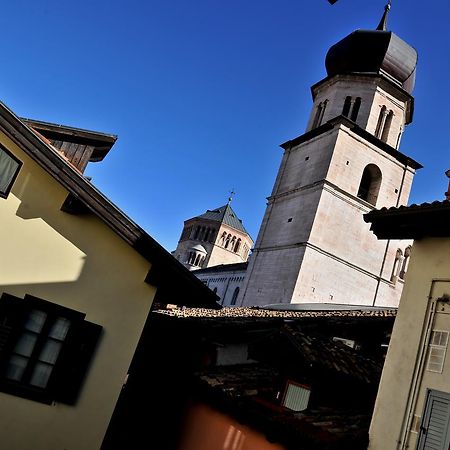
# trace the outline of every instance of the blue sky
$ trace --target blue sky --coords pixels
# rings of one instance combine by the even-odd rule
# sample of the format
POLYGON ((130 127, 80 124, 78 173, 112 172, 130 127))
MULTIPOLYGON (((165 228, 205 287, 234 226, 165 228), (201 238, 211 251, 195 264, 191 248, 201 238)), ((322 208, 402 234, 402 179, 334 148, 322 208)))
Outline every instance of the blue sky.
MULTIPOLYGON (((325 76, 324 59, 328 48, 355 29, 376 27, 385 5, 385 0, 339 0, 333 7, 325 0, 227 0, 146 0, 15 1, 3 4, 0 19, 2 34, 2 60, 0 76, 0 99, 21 116, 116 134, 120 137, 105 162, 89 165, 87 173, 104 193, 170 251, 175 248, 184 220, 225 203, 232 187, 236 194, 232 205, 255 240, 282 154, 279 144, 303 133, 311 106, 310 86, 325 76)), ((400 150, 425 165, 416 176, 410 201, 415 203, 442 199, 446 186, 445 170, 449 168, 450 90, 450 5, 445 1, 394 0, 388 27, 416 48, 419 54, 414 122, 406 128, 400 150)))

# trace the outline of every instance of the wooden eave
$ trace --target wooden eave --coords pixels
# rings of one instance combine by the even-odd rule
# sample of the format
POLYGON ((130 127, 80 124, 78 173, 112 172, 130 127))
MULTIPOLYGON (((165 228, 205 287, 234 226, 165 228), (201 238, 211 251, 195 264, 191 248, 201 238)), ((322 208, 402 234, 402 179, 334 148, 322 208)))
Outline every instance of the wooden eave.
POLYGON ((365 222, 370 223, 372 232, 380 239, 421 239, 427 237, 450 237, 450 201, 436 202, 430 204, 412 205, 408 207, 392 208, 371 211, 363 216, 365 222))
MULTIPOLYGON (((217 303, 218 297, 198 279, 192 274, 156 241, 134 222, 105 196, 46 142, 35 133, 17 116, 4 104, 0 101, 0 130, 4 133, 22 150, 67 190, 77 201, 82 203, 91 213, 95 215, 131 247, 153 265, 147 276, 146 281, 158 287, 163 287, 170 296, 173 291, 176 295, 183 291, 183 282, 187 292, 191 286, 197 293, 198 300, 189 303, 216 308, 221 308, 217 303), (176 283, 181 290, 175 288, 176 283)), ((177 298, 173 298, 172 303, 177 304, 177 298)))
POLYGON ((117 139, 117 135, 103 133, 87 130, 35 120, 34 119, 20 118, 21 121, 48 139, 53 140, 65 141, 94 147, 94 150, 89 160, 93 162, 101 161, 111 149, 117 139))

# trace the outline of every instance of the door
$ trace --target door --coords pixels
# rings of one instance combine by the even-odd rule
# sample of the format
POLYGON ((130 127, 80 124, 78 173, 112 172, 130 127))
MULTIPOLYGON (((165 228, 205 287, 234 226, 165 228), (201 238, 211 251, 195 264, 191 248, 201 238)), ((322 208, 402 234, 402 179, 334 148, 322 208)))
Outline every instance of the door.
POLYGON ((427 397, 419 433, 417 450, 449 450, 450 438, 449 425, 450 427, 450 394, 434 390, 428 390, 427 397))

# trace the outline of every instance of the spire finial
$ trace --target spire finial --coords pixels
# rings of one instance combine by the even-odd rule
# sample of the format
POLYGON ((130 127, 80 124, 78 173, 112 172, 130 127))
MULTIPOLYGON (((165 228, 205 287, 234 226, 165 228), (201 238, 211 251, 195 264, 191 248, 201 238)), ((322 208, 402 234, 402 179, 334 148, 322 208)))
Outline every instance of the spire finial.
POLYGON ((450 169, 445 172, 445 173, 447 177, 448 179, 449 177, 449 183, 447 192, 445 192, 446 200, 450 201, 450 169))
POLYGON ((393 0, 388 0, 388 2, 385 7, 383 15, 376 29, 376 30, 381 31, 387 31, 387 21, 389 12, 391 7, 392 1, 393 0))
POLYGON ((234 188, 232 188, 231 192, 230 190, 230 195, 228 199, 228 204, 227 202, 228 206, 231 202, 233 198, 234 193, 235 195, 234 188))

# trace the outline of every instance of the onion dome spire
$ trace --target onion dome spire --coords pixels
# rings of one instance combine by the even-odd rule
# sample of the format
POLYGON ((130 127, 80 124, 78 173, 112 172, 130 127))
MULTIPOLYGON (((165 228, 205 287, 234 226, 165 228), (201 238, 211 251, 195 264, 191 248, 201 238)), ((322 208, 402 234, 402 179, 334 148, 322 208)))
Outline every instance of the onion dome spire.
POLYGON ((391 0, 389 0, 388 4, 385 6, 383 15, 376 29, 376 30, 381 31, 387 31, 387 22, 389 13, 391 6, 391 0))

